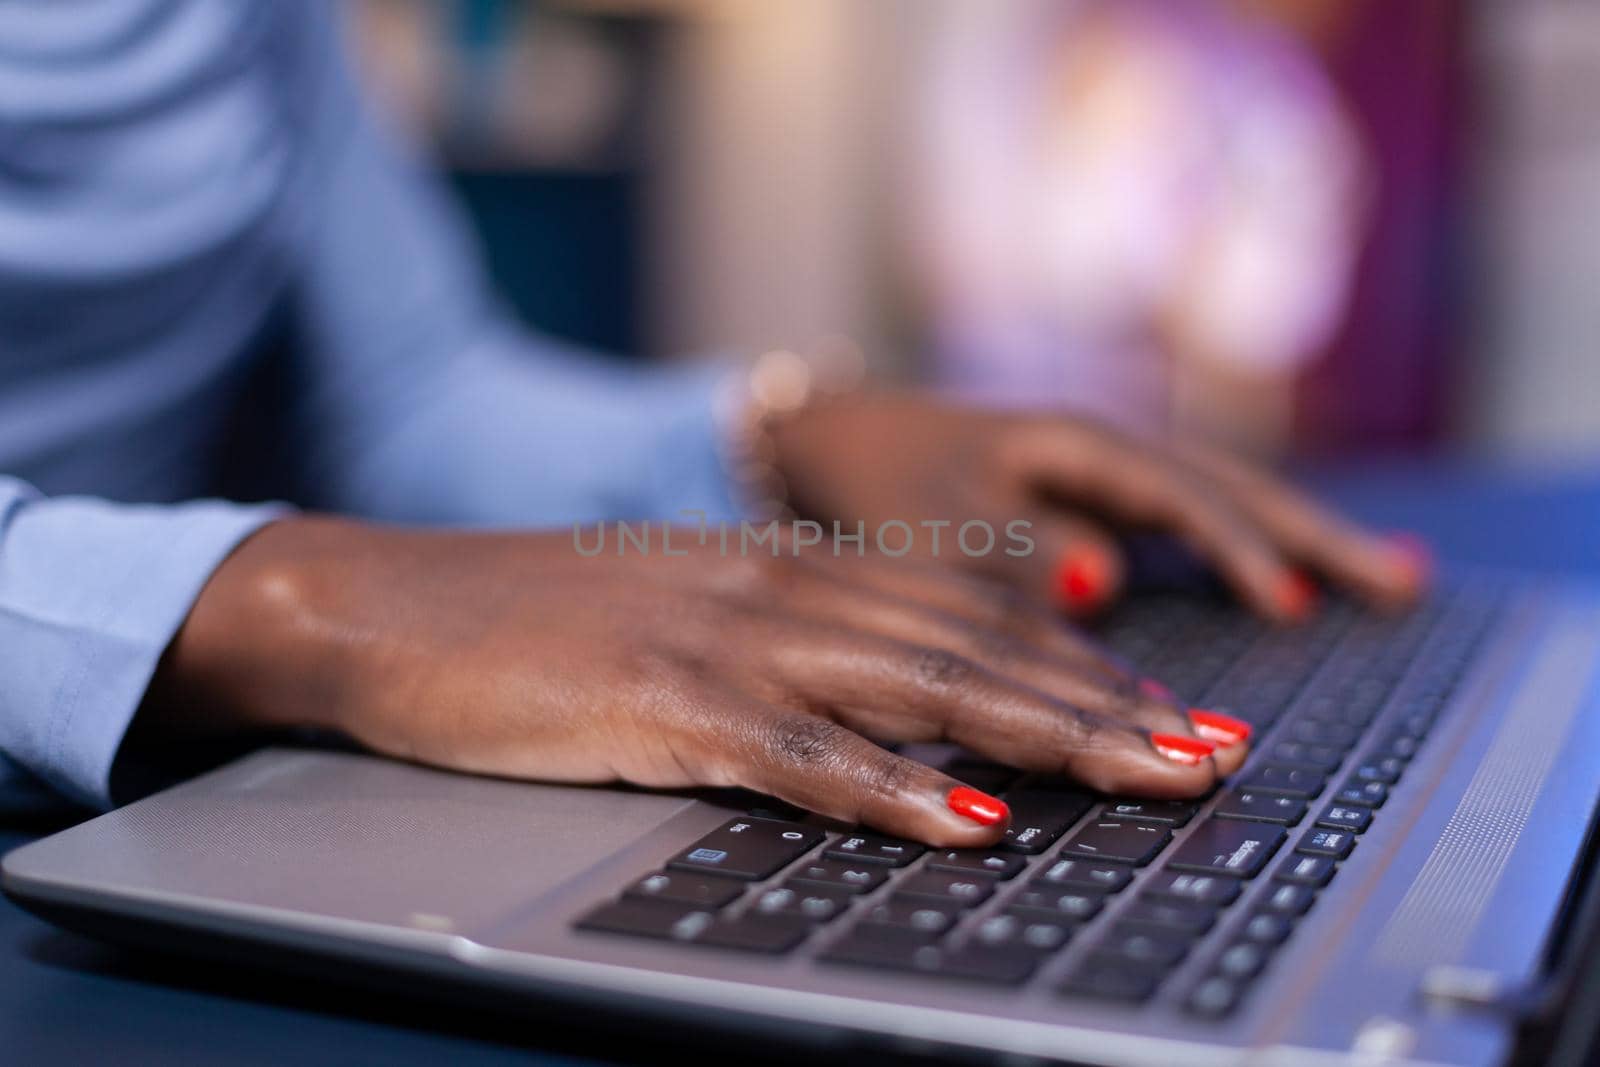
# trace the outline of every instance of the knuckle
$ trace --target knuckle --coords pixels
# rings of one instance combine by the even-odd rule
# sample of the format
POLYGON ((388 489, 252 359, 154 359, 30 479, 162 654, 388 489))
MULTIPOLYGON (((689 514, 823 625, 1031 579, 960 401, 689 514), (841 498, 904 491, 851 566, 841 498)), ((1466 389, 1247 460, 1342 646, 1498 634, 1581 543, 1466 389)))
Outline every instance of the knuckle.
POLYGON ((782 561, 758 556, 741 554, 730 558, 718 569, 709 587, 727 603, 743 603, 748 597, 761 595, 768 585, 772 584, 775 572, 781 565, 782 561))
POLYGON ((724 605, 737 608, 764 609, 777 597, 783 596, 793 591, 810 570, 806 563, 787 553, 772 553, 753 551, 731 555, 722 560, 707 583, 708 590, 724 605))
POLYGON ((994 590, 991 595, 995 610, 1006 620, 1028 620, 1037 621, 1046 616, 1039 609, 1037 603, 1020 589, 1008 584, 994 586, 994 590))
POLYGON ((1018 634, 1028 633, 1039 624, 1042 614, 1035 603, 1018 588, 997 582, 986 582, 979 595, 979 616, 986 625, 1018 634))
POLYGON ((990 669, 1003 673, 1016 666, 1026 658, 1026 652, 1021 635, 1012 627, 1000 628, 980 628, 972 629, 967 636, 976 658, 990 669))
POLYGON ((713 666, 709 658, 702 654, 686 649, 645 646, 636 649, 622 659, 635 682, 642 687, 675 691, 707 681, 713 673, 713 666))
POLYGON ((1164 705, 1142 693, 1136 680, 1130 677, 1112 677, 1102 683, 1108 691, 1115 706, 1121 711, 1128 713, 1153 709, 1166 710, 1164 705))
POLYGON ((862 770, 861 777, 866 787, 875 795, 888 796, 899 796, 912 781, 913 769, 909 761, 892 756, 874 760, 862 770))
POLYGON ((1098 749, 1103 743, 1104 721, 1084 709, 1074 706, 1068 706, 1063 717, 1063 721, 1069 744, 1074 748, 1088 750, 1098 749))
POLYGON ((917 683, 924 688, 943 691, 962 687, 969 683, 975 671, 975 665, 968 659, 944 648, 928 647, 917 650, 912 666, 913 675, 917 683))
POLYGON ((788 762, 811 766, 826 764, 836 759, 845 743, 843 728, 827 720, 813 716, 805 715, 786 718, 778 722, 774 730, 774 747, 778 754, 788 762))

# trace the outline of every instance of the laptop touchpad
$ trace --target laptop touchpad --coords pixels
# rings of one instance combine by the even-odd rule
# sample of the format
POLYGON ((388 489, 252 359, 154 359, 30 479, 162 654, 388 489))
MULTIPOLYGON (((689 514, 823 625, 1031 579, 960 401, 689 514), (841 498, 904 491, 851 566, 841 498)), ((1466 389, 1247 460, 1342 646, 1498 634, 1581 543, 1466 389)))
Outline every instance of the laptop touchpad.
POLYGON ((218 772, 101 817, 30 851, 28 867, 40 877, 89 883, 104 890, 164 894, 441 931, 470 930, 525 905, 644 835, 692 802, 680 797, 595 788, 549 786, 459 775, 368 757, 321 752, 266 751, 218 772))

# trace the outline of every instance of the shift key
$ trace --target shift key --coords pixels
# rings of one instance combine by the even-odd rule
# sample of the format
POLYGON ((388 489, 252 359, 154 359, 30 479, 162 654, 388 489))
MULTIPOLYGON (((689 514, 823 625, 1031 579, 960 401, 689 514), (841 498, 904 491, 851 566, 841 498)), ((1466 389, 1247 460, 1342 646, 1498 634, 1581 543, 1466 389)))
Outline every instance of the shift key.
POLYGON ((669 861, 668 867, 677 870, 713 872, 726 876, 750 880, 766 878, 802 855, 822 841, 825 835, 821 830, 796 823, 752 818, 733 820, 702 838, 669 861))
POLYGON ((1281 844, 1287 831, 1273 825, 1212 818, 1196 828, 1171 857, 1168 866, 1173 869, 1248 878, 1255 876, 1281 844))

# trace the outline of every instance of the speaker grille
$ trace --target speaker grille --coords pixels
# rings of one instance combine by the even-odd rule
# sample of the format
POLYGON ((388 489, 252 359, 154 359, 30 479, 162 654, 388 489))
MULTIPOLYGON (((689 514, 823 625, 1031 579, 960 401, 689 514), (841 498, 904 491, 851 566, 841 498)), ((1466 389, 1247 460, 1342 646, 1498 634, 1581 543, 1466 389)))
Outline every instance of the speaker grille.
POLYGON ((1559 626, 1533 663, 1469 785, 1417 877, 1377 939, 1372 955, 1383 964, 1410 967, 1459 961, 1525 828, 1545 779, 1558 758, 1572 722, 1583 704, 1595 653, 1595 634, 1600 631, 1600 620, 1589 612, 1582 625, 1559 626))

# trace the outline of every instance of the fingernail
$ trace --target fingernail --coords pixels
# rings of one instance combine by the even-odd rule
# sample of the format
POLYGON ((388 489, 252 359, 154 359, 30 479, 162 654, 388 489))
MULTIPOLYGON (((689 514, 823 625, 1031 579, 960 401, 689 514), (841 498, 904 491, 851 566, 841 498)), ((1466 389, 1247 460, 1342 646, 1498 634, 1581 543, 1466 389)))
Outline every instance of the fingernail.
POLYGON ((990 826, 1003 822, 1009 818, 1009 809, 1003 801, 968 786, 958 786, 950 790, 946 799, 947 805, 953 812, 981 825, 990 826))
POLYGON ((1165 733, 1151 733, 1150 738, 1151 744, 1163 756, 1181 764, 1193 766, 1198 764, 1213 753, 1216 747, 1213 742, 1190 736, 1165 733))
POLYGON ((1386 540, 1390 548, 1393 565, 1410 586, 1419 587, 1427 582, 1433 568, 1433 550, 1427 541, 1419 535, 1409 532, 1398 532, 1387 535, 1386 540))
POLYGON ((1297 621, 1305 619, 1314 608, 1317 598, 1316 587, 1304 573, 1297 570, 1290 570, 1280 580, 1276 590, 1275 597, 1280 613, 1286 617, 1297 621))
POLYGON ((1152 678, 1141 678, 1138 683, 1138 689, 1145 696, 1153 699, 1170 703, 1175 700, 1175 695, 1167 686, 1152 678))
POLYGON ((1069 548, 1062 556, 1055 575, 1055 593, 1059 602, 1069 610, 1079 612, 1091 610, 1104 601, 1109 590, 1111 564, 1104 549, 1096 545, 1086 544, 1069 548))
POLYGON ((1225 747, 1229 747, 1248 739, 1253 731, 1249 723, 1218 711, 1198 708, 1189 708, 1187 713, 1189 719, 1197 734, 1204 739, 1225 747))

